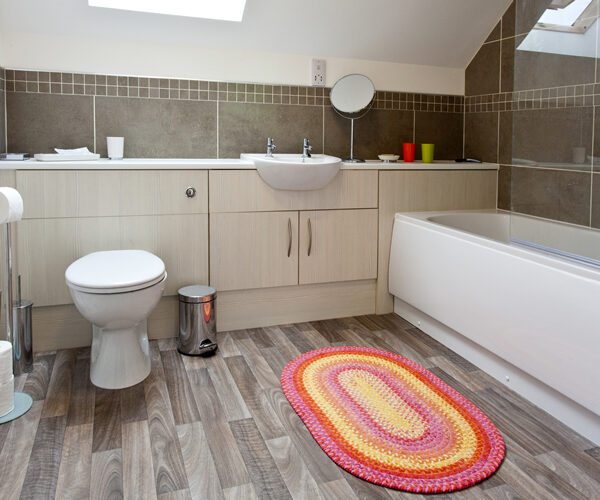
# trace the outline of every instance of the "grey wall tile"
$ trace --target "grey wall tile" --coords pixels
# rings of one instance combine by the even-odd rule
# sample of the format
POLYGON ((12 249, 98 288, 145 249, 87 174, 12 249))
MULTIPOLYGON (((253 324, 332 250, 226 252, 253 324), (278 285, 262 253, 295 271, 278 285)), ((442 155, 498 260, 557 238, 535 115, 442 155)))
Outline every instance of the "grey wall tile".
POLYGON ((414 115, 412 111, 372 110, 362 118, 355 121, 355 157, 365 159, 377 159, 379 154, 400 154, 403 142, 413 142, 413 125, 414 115))
POLYGON ((489 162, 498 162, 498 130, 499 112, 491 112, 489 113, 467 113, 465 116, 465 156, 489 162))
POLYGON ((549 7, 553 0, 515 0, 516 4, 515 17, 515 26, 516 34, 521 34, 529 32, 541 16, 545 10, 549 7))
POLYGON ((313 146, 313 153, 322 153, 323 123, 323 108, 315 106, 307 106, 259 104, 220 102, 219 107, 219 157, 224 158, 238 158, 241 153, 257 153, 265 151, 267 137, 273 137, 277 148, 276 153, 302 153, 302 138, 308 138, 313 146))
POLYGON ((514 56, 514 90, 520 90, 556 87, 586 83, 593 83, 595 79, 595 58, 589 57, 580 57, 519 50, 517 49, 514 56))
POLYGON ((5 110, 5 91, 0 91, 0 153, 6 152, 6 137, 5 110))
POLYGON ((582 147, 586 148, 586 162, 576 168, 585 170, 590 168, 590 162, 587 158, 591 153, 593 117, 593 108, 567 108, 519 111, 513 113, 513 158, 532 160, 538 162, 549 162, 573 168, 573 147, 582 147))
POLYGON ((53 153, 55 147, 66 148, 86 147, 93 150, 93 98, 88 96, 33 94, 8 92, 6 95, 8 140, 7 149, 12 152, 53 153))
POLYGON ((498 136, 499 142, 498 153, 499 157, 498 161, 501 163, 512 163, 513 155, 513 112, 508 111, 499 113, 499 132, 498 136))
MULTIPOLYGON (((463 157, 463 113, 415 112, 415 137, 416 143, 435 143, 435 158, 441 160, 452 160, 463 157)), ((416 158, 421 160, 421 148, 417 145, 416 152, 416 158)))
MULTIPOLYGON (((363 117, 355 121, 354 154, 355 158, 370 159, 377 159, 379 154, 401 154, 403 142, 413 142, 413 111, 384 110, 371 110, 363 117)), ((325 152, 343 158, 350 156, 350 120, 340 117, 332 108, 325 109, 325 152)))
POLYGON ((324 116, 324 153, 342 158, 350 157, 350 144, 351 124, 350 120, 342 117, 332 108, 330 107, 325 109, 324 116))
POLYGON ((518 212, 581 225, 589 225, 590 213, 590 201, 591 177, 589 173, 524 167, 512 167, 512 190, 511 195, 512 209, 518 212))
POLYGON ((511 37, 515 35, 515 23, 516 19, 515 4, 514 0, 512 2, 505 12, 502 18, 502 32, 501 34, 502 38, 506 38, 511 37))
POLYGON ((500 70, 501 74, 500 81, 500 92, 512 92, 514 89, 514 68, 515 48, 515 44, 519 37, 504 39, 501 42, 501 66, 500 70))
POLYGON ((600 160, 597 159, 600 158, 600 107, 594 107, 594 112, 595 116, 594 123, 594 138, 593 136, 594 151, 593 168, 594 172, 599 173, 600 171, 600 160))
POLYGON ((592 177, 592 200, 591 223, 592 227, 600 229, 600 174, 594 174, 592 177))
POLYGON ((125 156, 141 158, 217 158, 217 102, 206 102, 153 99, 109 97, 96 97, 96 130, 97 150, 104 158, 107 154, 106 145, 106 136, 125 136, 125 156))
POLYGON ((511 210, 511 190, 512 186, 511 177, 512 170, 511 166, 504 165, 500 165, 498 173, 498 209, 511 210))
POLYGON ((499 90, 500 68, 500 41, 483 44, 467 68, 465 74, 465 92, 467 96, 472 95, 488 94, 497 93, 499 90))

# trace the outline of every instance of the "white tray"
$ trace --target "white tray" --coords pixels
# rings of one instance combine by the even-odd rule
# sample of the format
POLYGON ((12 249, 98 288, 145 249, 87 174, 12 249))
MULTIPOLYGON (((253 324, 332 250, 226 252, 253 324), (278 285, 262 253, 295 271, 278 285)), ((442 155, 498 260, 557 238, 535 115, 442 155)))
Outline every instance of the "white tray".
POLYGON ((98 154, 60 154, 55 153, 51 154, 35 154, 34 157, 37 161, 45 161, 50 162, 55 161, 91 161, 98 160, 101 156, 98 154))

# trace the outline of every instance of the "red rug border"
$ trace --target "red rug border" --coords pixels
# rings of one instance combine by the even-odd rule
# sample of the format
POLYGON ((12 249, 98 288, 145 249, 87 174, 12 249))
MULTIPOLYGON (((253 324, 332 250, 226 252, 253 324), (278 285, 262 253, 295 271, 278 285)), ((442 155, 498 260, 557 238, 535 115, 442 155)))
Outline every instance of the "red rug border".
POLYGON ((311 435, 324 452, 339 466, 356 477, 381 486, 413 493, 445 493, 466 489, 490 477, 498 470, 505 456, 505 444, 500 432, 487 416, 474 404, 434 374, 419 364, 409 359, 389 351, 369 347, 353 346, 339 346, 337 347, 327 347, 309 351, 291 360, 285 367, 280 378, 282 389, 291 406, 301 419, 308 429, 311 435), (352 463, 347 463, 346 458, 336 455, 332 450, 328 450, 327 444, 321 435, 318 424, 303 408, 304 404, 293 385, 293 374, 297 366, 307 360, 324 353, 339 353, 341 352, 377 354, 408 365, 434 385, 440 391, 451 397, 476 415, 488 431, 492 439, 497 446, 491 450, 487 468, 469 479, 457 481, 435 480, 430 479, 422 480, 411 478, 387 480, 369 475, 352 463))

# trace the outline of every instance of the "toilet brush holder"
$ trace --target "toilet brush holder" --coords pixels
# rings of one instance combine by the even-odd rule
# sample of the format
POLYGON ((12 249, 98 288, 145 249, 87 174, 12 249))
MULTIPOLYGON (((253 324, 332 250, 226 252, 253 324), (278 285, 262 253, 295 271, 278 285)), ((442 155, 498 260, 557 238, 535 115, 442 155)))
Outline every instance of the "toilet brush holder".
POLYGON ((13 303, 13 367, 14 375, 20 375, 26 373, 30 373, 33 369, 32 329, 32 310, 33 302, 28 300, 18 300, 13 303))

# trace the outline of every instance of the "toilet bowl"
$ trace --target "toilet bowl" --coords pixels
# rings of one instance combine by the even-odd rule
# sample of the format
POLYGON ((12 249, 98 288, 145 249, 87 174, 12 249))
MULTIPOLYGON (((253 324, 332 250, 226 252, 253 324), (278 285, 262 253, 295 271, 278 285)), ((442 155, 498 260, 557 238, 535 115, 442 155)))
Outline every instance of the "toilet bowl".
POLYGON ((167 275, 163 261, 151 253, 141 250, 118 250, 91 253, 72 263, 66 270, 65 278, 75 305, 84 318, 93 323, 93 332, 90 362, 90 377, 93 385, 107 389, 119 389, 132 386, 144 380, 150 372, 151 363, 147 331, 147 319, 160 300, 165 287, 167 275))

